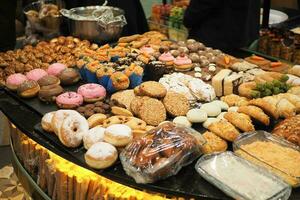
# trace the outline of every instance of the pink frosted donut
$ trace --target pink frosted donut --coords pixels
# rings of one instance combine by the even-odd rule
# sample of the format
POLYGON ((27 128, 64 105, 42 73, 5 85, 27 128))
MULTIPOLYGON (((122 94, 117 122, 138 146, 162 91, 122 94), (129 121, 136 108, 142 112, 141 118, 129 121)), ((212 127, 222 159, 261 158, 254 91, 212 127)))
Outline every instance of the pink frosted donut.
POLYGON ((26 77, 30 80, 38 81, 39 79, 49 74, 44 70, 42 69, 34 69, 30 71, 26 74, 26 77))
POLYGON ((75 108, 79 106, 83 103, 83 99, 82 95, 78 94, 75 92, 66 92, 56 97, 56 103, 58 106, 59 107, 65 109, 70 109, 75 108))
POLYGON ((15 73, 17 74, 13 74, 7 77, 6 82, 6 87, 10 89, 11 90, 16 91, 19 85, 21 85, 24 81, 28 80, 26 76, 20 73, 15 73))
POLYGON ((85 84, 79 87, 77 93, 83 96, 84 101, 87 102, 95 102, 104 99, 106 95, 106 91, 104 87, 98 84, 92 83, 88 83, 90 84, 85 84))
POLYGON ((47 71, 49 75, 52 75, 56 76, 60 74, 63 70, 67 68, 66 65, 59 63, 54 63, 49 66, 47 71))

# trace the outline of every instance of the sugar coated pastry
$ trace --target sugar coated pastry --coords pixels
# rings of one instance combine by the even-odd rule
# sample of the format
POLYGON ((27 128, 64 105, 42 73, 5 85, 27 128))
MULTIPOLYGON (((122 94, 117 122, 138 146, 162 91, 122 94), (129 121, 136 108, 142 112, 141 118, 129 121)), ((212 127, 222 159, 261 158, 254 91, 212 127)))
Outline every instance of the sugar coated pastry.
POLYGON ((188 111, 187 116, 188 120, 193 123, 201 123, 206 121, 207 119, 207 113, 204 111, 200 109, 192 109, 188 111))
POLYGON ((55 113, 55 111, 47 113, 42 117, 41 123, 43 130, 47 131, 48 132, 53 132, 52 124, 52 120, 53 116, 55 113))
POLYGON ((67 66, 61 63, 54 63, 50 65, 49 66, 47 70, 48 74, 51 75, 57 76, 58 75, 65 69, 67 68, 67 66))
POLYGON ((6 82, 6 87, 11 90, 14 91, 16 91, 19 85, 21 85, 24 81, 28 80, 26 76, 20 73, 15 73, 17 74, 13 74, 7 77, 6 82))
POLYGON ((133 137, 131 128, 129 126, 122 124, 113 124, 106 128, 104 135, 104 141, 109 143, 117 147, 121 147, 125 146, 131 142, 133 137))
POLYGON ((85 149, 87 149, 88 150, 92 145, 96 143, 101 142, 103 141, 104 137, 105 128, 104 128, 100 126, 97 126, 89 130, 88 131, 83 137, 83 142, 85 149))
POLYGON ((44 70, 42 69, 34 69, 30 71, 26 74, 27 79, 37 81, 41 78, 49 74, 44 70))
POLYGON ((80 86, 78 89, 77 93, 83 96, 84 101, 87 102, 95 102, 104 99, 106 95, 106 91, 104 87, 98 84, 92 83, 88 83, 90 84, 85 84, 80 86))
POLYGON ((187 127, 191 127, 192 125, 190 121, 189 121, 187 117, 183 116, 179 116, 175 118, 174 117, 173 121, 176 125, 177 124, 187 127))
POLYGON ((62 94, 58 96, 57 95, 56 101, 56 105, 57 103, 58 107, 66 109, 70 109, 75 108, 79 106, 83 103, 83 99, 82 95, 78 94, 75 92, 66 92, 62 94))
POLYGON ((203 127, 207 129, 212 123, 220 121, 220 119, 214 118, 207 118, 207 120, 203 123, 203 127))
POLYGON ((18 95, 24 98, 31 98, 37 95, 40 89, 40 87, 36 81, 32 80, 26 80, 28 81, 24 81, 22 84, 21 83, 17 89, 17 91, 18 95))
POLYGON ((218 116, 221 112, 221 107, 219 105, 211 103, 205 103, 207 104, 203 104, 200 108, 202 110, 206 112, 209 117, 213 117, 218 116))
POLYGON ((59 140, 67 147, 77 147, 82 143, 83 137, 87 133, 89 129, 87 120, 82 116, 79 114, 75 114, 77 115, 70 115, 66 117, 63 121, 59 132, 58 133, 59 140))
POLYGON ((58 131, 59 132, 64 119, 70 115, 79 115, 79 113, 73 110, 59 110, 57 111, 53 114, 53 116, 51 122, 51 124, 53 131, 56 135, 58 135, 58 131))
POLYGON ((226 111, 227 111, 229 107, 227 103, 220 100, 215 100, 211 102, 211 103, 216 105, 222 108, 221 109, 221 110, 226 111))
POLYGON ((88 165, 93 168, 98 169, 104 169, 109 167, 117 160, 118 156, 117 149, 112 145, 108 143, 104 142, 100 142, 93 144, 88 150, 85 155, 85 160, 88 165))

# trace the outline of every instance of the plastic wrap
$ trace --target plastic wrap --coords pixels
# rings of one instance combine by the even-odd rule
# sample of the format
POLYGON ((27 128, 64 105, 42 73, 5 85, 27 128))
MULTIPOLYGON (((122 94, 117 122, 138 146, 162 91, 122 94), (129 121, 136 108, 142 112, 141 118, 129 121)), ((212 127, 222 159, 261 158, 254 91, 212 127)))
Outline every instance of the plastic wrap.
POLYGON ((251 199, 260 200, 275 200, 279 199, 284 200, 288 199, 291 193, 291 187, 279 178, 268 171, 253 164, 243 159, 238 157, 231 152, 225 152, 218 154, 212 154, 201 157, 198 161, 195 167, 198 173, 204 178, 227 194, 235 199, 244 200, 253 200, 251 199))
POLYGON ((164 179, 170 176, 177 174, 183 166, 185 166, 191 163, 201 155, 200 147, 205 144, 205 140, 201 134, 190 128, 183 127, 170 122, 166 122, 154 129, 147 132, 145 136, 135 140, 130 144, 121 152, 120 158, 124 169, 128 175, 134 178, 137 183, 151 183, 161 179, 164 179))
POLYGON ((122 27, 126 25, 127 23, 126 19, 124 15, 119 15, 115 16, 113 11, 112 9, 108 9, 104 7, 102 8, 104 9, 99 9, 94 11, 93 14, 94 17, 97 18, 98 23, 102 28, 107 29, 111 26, 118 26, 122 27))

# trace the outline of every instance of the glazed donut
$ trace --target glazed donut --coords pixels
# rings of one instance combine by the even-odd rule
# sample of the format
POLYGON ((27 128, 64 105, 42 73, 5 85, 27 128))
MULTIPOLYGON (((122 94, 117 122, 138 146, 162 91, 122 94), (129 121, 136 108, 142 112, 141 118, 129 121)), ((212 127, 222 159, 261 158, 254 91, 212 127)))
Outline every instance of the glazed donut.
POLYGON ((17 89, 17 91, 18 95, 24 98, 29 98, 33 97, 37 95, 40 89, 40 87, 36 81, 32 80, 27 80, 29 81, 24 81, 17 89))
POLYGON ((64 119, 61 126, 60 131, 58 131, 58 136, 61 142, 67 147, 77 147, 82 143, 83 137, 87 133, 89 129, 87 120, 82 116, 80 115, 70 115, 64 119))
POLYGON ((68 109, 70 109, 75 108, 79 106, 83 103, 83 99, 82 95, 78 94, 75 92, 66 92, 56 97, 56 104, 57 104, 59 108, 68 109))
POLYGON ((6 82, 6 87, 11 90, 14 91, 16 91, 19 85, 20 85, 27 80, 28 80, 26 76, 20 73, 15 73, 17 74, 13 74, 7 77, 6 82))
POLYGON ((60 80, 55 76, 51 75, 47 75, 41 78, 37 81, 40 86, 40 87, 52 85, 60 85, 60 80))
POLYGON ((58 74, 57 76, 60 80, 62 85, 71 85, 76 83, 80 80, 80 76, 78 72, 75 69, 71 68, 67 68, 65 69, 58 74))
POLYGON ((83 137, 83 143, 86 150, 87 148, 87 150, 94 144, 98 142, 102 142, 104 137, 105 128, 98 126, 97 126, 93 128, 88 131, 83 137))
POLYGON ((250 82, 242 83, 238 88, 239 95, 244 97, 252 99, 250 98, 252 98, 251 94, 253 90, 256 86, 256 83, 254 81, 250 82))
POLYGON ((103 169, 109 167, 117 160, 118 156, 118 154, 116 148, 112 145, 108 143, 104 142, 98 142, 90 147, 86 153, 85 156, 85 160, 88 165, 93 168, 98 169, 103 169))
POLYGON ((42 69, 34 69, 30 71, 26 74, 26 77, 30 80, 38 81, 39 79, 47 75, 48 75, 46 71, 42 69))
POLYGON ((48 132, 53 132, 52 124, 52 120, 53 116, 55 113, 55 111, 47 113, 42 117, 41 124, 41 125, 43 129, 44 130, 48 132))
POLYGON ((133 138, 132 131, 130 127, 126 125, 122 124, 114 124, 106 128, 104 135, 104 141, 109 143, 117 147, 121 147, 125 146, 131 142, 133 138))
POLYGON ((55 98, 62 93, 63 93, 63 88, 59 85, 47 85, 49 86, 45 86, 41 87, 41 88, 38 95, 40 100, 46 102, 53 102, 57 99, 55 98))
POLYGON ((83 96, 84 101, 87 102, 95 102, 104 99, 106 95, 106 91, 104 87, 98 84, 92 83, 88 83, 90 84, 85 84, 79 87, 77 93, 83 96))
POLYGON ((79 113, 73 110, 59 110, 55 112, 52 118, 51 123, 52 128, 54 133, 57 135, 60 130, 62 124, 65 118, 69 116, 70 115, 80 115, 79 113))

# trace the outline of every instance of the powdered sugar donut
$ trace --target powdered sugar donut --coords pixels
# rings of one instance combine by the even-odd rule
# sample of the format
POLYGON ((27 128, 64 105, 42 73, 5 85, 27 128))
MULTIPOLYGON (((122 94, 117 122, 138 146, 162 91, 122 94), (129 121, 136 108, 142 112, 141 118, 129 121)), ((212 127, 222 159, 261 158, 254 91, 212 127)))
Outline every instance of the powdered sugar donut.
POLYGON ((51 122, 51 124, 53 131, 56 135, 58 135, 58 131, 59 132, 64 119, 70 115, 80 115, 79 113, 73 110, 59 110, 57 111, 53 114, 53 116, 51 122))
POLYGON ((125 146, 129 143, 131 142, 133 137, 131 128, 129 126, 122 124, 114 124, 106 128, 104 135, 104 141, 109 143, 117 147, 121 147, 125 146))
POLYGON ((50 65, 47 70, 48 74, 51 75, 58 76, 63 70, 67 68, 67 66, 63 64, 59 63, 54 63, 50 65))
POLYGON ((48 132, 53 132, 52 124, 52 120, 53 116, 55 113, 55 111, 47 113, 42 117, 41 123, 43 130, 47 131, 48 132))
POLYGON ((16 91, 19 85, 20 85, 27 80, 28 80, 26 76, 20 73, 15 73, 17 74, 13 74, 7 77, 6 82, 6 87, 13 91, 16 91))
POLYGON ((117 149, 112 145, 108 143, 104 142, 99 142, 94 144, 88 149, 88 150, 85 155, 85 160, 88 165, 96 169, 103 169, 109 167, 117 160, 118 156, 117 149))
POLYGON ((98 126, 97 126, 93 128, 88 131, 83 137, 83 141, 85 149, 87 149, 87 150, 94 144, 98 142, 102 142, 104 137, 105 128, 98 126))
POLYGON ((44 70, 42 69, 34 69, 30 71, 26 74, 26 77, 30 80, 38 81, 39 79, 49 74, 44 70))
POLYGON ((60 140, 65 146, 70 147, 77 147, 82 143, 83 137, 88 132, 89 128, 87 120, 82 116, 78 114, 79 115, 70 115, 64 119, 59 132, 58 131, 58 136, 60 140))
POLYGON ((88 83, 90 84, 85 84, 79 87, 77 93, 82 95, 85 102, 95 102, 104 99, 106 95, 106 91, 104 87, 98 84, 92 83, 88 83))
POLYGON ((75 108, 79 106, 83 103, 83 99, 82 95, 78 94, 75 92, 66 92, 56 97, 56 103, 60 108, 69 109, 75 108))

